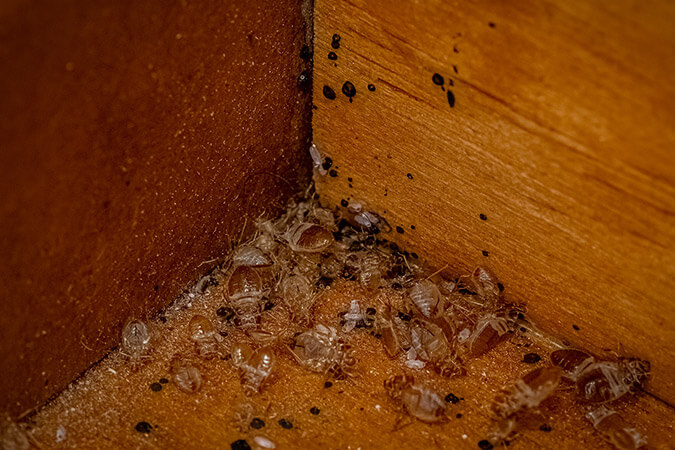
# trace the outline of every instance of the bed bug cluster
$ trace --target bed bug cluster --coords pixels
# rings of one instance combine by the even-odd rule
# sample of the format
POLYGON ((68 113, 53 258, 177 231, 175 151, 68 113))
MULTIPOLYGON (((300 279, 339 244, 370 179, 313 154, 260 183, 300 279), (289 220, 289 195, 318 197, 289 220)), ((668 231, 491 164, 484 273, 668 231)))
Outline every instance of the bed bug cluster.
MULTIPOLYGON (((523 334, 534 329, 523 308, 505 301, 503 285, 488 267, 478 267, 466 275, 452 276, 446 271, 435 271, 387 238, 392 230, 385 218, 354 199, 336 210, 323 209, 310 190, 302 197, 291 200, 285 213, 275 220, 257 220, 253 237, 237 246, 218 270, 219 283, 203 283, 206 290, 217 284, 221 302, 211 314, 194 314, 188 324, 185 338, 192 348, 191 355, 174 355, 168 371, 178 389, 190 395, 200 390, 203 383, 199 365, 211 359, 229 366, 239 377, 243 394, 253 398, 274 383, 279 358, 286 357, 308 371, 323 375, 325 386, 332 386, 332 380, 348 380, 359 371, 360 362, 351 341, 354 333, 368 333, 376 338, 372 342, 390 358, 399 361, 400 372, 386 379, 381 391, 403 414, 429 424, 448 420, 448 404, 434 387, 417 381, 414 372, 429 369, 444 378, 466 376, 469 361, 495 350, 506 341, 526 339, 523 334), (339 313, 330 320, 314 312, 321 296, 337 282, 358 284, 360 294, 346 300, 339 313)), ((538 415, 540 405, 558 392, 565 383, 572 385, 579 402, 589 405, 588 418, 601 435, 619 449, 639 448, 646 440, 607 405, 644 385, 649 372, 649 363, 636 359, 603 360, 579 350, 561 348, 550 355, 551 364, 531 371, 502 390, 492 404, 493 423, 481 445, 486 448, 508 443, 538 415)), ((123 330, 121 352, 138 365, 150 352, 151 333, 142 321, 130 321, 123 330)), ((317 172, 326 171, 326 159, 314 145, 310 150, 317 172)), ((523 359, 529 364, 538 364, 542 358, 535 353, 523 359)), ((250 417, 240 420, 247 428, 250 417)))

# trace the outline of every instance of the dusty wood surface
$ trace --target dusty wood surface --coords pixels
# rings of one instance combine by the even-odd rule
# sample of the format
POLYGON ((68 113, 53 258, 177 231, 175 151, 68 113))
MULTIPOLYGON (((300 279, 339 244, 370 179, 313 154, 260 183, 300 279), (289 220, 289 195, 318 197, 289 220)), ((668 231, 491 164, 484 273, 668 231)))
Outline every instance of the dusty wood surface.
POLYGON ((318 185, 324 202, 338 206, 342 200, 362 202, 402 230, 398 240, 414 250, 428 254, 435 264, 464 272, 480 264, 492 268, 508 287, 507 298, 525 303, 540 326, 574 344, 598 351, 617 350, 651 360, 654 373, 649 390, 672 404, 675 400, 675 326, 675 128, 675 89, 672 81, 675 70, 675 5, 671 2, 615 1, 476 2, 317 0, 315 13, 314 140, 322 153, 332 158, 334 172, 318 185), (341 89, 349 80, 357 91, 351 102, 341 89), (324 85, 333 89, 337 98, 323 96, 324 85), (334 33, 340 36, 339 49, 332 45, 334 33), (432 80, 435 73, 443 76, 442 86, 432 80), (449 105, 448 92, 454 97, 454 106, 449 105))
MULTIPOLYGON (((107 448, 227 448, 238 439, 245 439, 255 449, 253 437, 264 436, 282 448, 478 448, 477 443, 484 438, 491 419, 490 406, 497 391, 534 367, 522 362, 524 353, 537 352, 544 358, 537 366, 548 364, 546 349, 527 340, 508 341, 468 364, 468 376, 450 379, 442 378, 428 369, 414 371, 417 380, 434 389, 444 397, 450 392, 462 400, 450 406, 445 424, 428 424, 409 420, 384 392, 383 381, 390 376, 407 372, 401 360, 387 357, 379 339, 363 331, 355 330, 345 338, 352 345, 358 360, 353 377, 325 388, 325 376, 300 368, 286 347, 277 349, 278 366, 271 382, 261 394, 248 399, 243 393, 236 370, 230 361, 221 359, 204 360, 197 357, 186 326, 195 313, 202 313, 216 324, 222 323, 214 311, 224 304, 224 282, 205 294, 166 312, 167 323, 152 321, 153 350, 143 366, 134 371, 127 360, 116 351, 27 422, 33 440, 46 447, 107 448), (177 388, 169 372, 169 362, 175 354, 197 363, 204 379, 201 391, 188 395, 177 388), (253 404, 253 415, 242 422, 233 416, 245 402, 253 404), (136 431, 136 423, 146 421, 154 428, 147 434, 136 431), (171 379, 158 393, 149 387, 164 377, 171 379), (262 419, 266 425, 258 430, 248 426, 254 417, 262 419), (283 429, 279 423, 282 418, 291 421, 293 429, 283 429), (312 407, 320 409, 316 416, 309 411, 312 407), (56 443, 57 434, 63 439, 56 443)), ((541 408, 543 420, 553 428, 550 432, 541 431, 539 421, 510 444, 510 448, 607 448, 583 416, 585 410, 573 400, 573 391, 562 389, 541 408)), ((673 441, 673 410, 648 396, 629 397, 617 406, 626 419, 647 435, 654 448, 667 448, 673 441)), ((355 282, 335 282, 316 304, 314 317, 318 323, 339 327, 337 313, 345 310, 351 300, 357 297, 363 306, 379 307, 355 282)), ((281 305, 263 314, 261 327, 269 331, 286 329, 288 318, 281 305)), ((242 336, 230 326, 219 325, 228 335, 222 344, 226 350, 242 336)))
POLYGON ((175 297, 210 266, 201 263, 223 255, 241 231, 247 212, 251 218, 285 203, 285 198, 299 188, 298 177, 307 176, 305 150, 309 136, 309 91, 298 86, 297 79, 309 62, 299 56, 306 37, 304 21, 297 1, 230 2, 100 1, 35 2, 18 0, 0 5, 0 146, 0 199, 0 410, 18 414, 38 404, 60 390, 115 345, 126 317, 152 315, 175 297))

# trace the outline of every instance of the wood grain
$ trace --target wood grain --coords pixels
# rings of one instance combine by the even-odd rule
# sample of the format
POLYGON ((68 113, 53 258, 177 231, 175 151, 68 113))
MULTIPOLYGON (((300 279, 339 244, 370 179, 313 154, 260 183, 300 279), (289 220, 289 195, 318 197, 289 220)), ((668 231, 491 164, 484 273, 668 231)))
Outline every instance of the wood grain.
POLYGON ((675 127, 675 57, 675 4, 663 1, 583 1, 503 2, 484 0, 456 3, 434 0, 414 2, 316 0, 313 139, 322 153, 332 158, 335 172, 318 183, 324 203, 339 206, 342 199, 362 202, 404 233, 390 236, 456 274, 480 265, 489 266, 505 282, 509 299, 526 303, 535 320, 546 330, 598 353, 617 351, 651 360, 654 375, 648 389, 669 403, 675 403, 675 326, 675 127), (357 93, 350 101, 340 90, 346 80, 354 84, 357 93), (322 95, 324 85, 338 93, 334 101, 322 95), (436 72, 445 78, 442 87, 431 80, 436 72), (334 33, 341 37, 338 50, 331 45, 334 33), (454 108, 449 105, 447 90, 454 94, 454 108), (326 57, 335 51, 337 60, 326 57))
POLYGON ((0 186, 0 409, 16 415, 40 404, 60 390, 117 344, 122 326, 129 316, 153 316, 230 249, 231 242, 240 235, 244 223, 265 212, 273 214, 308 180, 305 150, 309 139, 310 92, 297 84, 298 75, 309 66, 299 55, 306 38, 304 18, 296 1, 167 2, 159 0, 137 2, 124 0, 41 2, 21 0, 0 5, 0 166, 3 170, 0 186))

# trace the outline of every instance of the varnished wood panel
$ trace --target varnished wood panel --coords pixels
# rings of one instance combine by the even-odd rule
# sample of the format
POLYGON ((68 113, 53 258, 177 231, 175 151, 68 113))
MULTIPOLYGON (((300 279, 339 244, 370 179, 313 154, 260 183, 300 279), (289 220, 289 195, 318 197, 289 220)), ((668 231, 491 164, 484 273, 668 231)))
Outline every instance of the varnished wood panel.
POLYGON ((130 316, 152 316, 227 252, 232 240, 240 235, 244 221, 275 210, 307 180, 306 148, 309 137, 309 86, 298 85, 297 78, 310 62, 299 57, 306 38, 304 17, 297 1, 91 1, 70 0, 57 2, 7 1, 0 8, 0 154, 0 335, 0 410, 18 414, 45 401, 117 344, 124 321, 130 316))
POLYGON ((315 13, 314 140, 322 153, 332 159, 334 172, 322 178, 319 187, 324 203, 340 206, 341 200, 362 202, 401 229, 390 236, 457 273, 482 265, 492 268, 505 283, 507 299, 524 302, 539 325, 575 344, 601 352, 617 351, 651 360, 654 373, 649 390, 671 403, 675 401, 675 350, 675 255, 675 89, 672 75, 675 71, 675 4, 663 1, 546 1, 542 2, 344 1, 317 0, 315 13), (351 102, 340 90, 349 80, 357 91, 351 102), (338 93, 334 101, 322 94, 325 85, 338 93), (442 87, 431 80, 436 72, 444 77, 442 87), (338 50, 332 47, 334 33, 341 37, 338 50), (454 106, 449 105, 448 91, 454 95, 454 106))

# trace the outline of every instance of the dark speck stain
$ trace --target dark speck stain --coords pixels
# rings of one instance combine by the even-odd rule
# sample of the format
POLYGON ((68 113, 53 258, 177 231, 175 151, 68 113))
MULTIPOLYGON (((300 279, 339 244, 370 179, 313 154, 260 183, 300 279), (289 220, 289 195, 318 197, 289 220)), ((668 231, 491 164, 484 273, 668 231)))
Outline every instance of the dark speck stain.
POLYGON ((407 173, 406 177, 407 175, 407 179, 408 177, 411 181, 413 179, 413 175, 411 173, 407 173))
POLYGON ((323 169, 326 170, 330 169, 332 167, 333 163, 332 159, 330 157, 326 157, 323 163, 322 164, 323 169))
POLYGON ((304 45, 301 50, 300 53, 300 57, 303 59, 307 59, 311 57, 311 53, 309 47, 306 45, 304 45))
POLYGON ((334 52, 329 52, 328 55, 328 59, 331 60, 337 60, 337 54, 334 52))
POLYGON ((485 221, 487 220, 487 216, 485 214, 481 213, 479 216, 481 220, 485 221))
POLYGON ((493 445, 487 440, 482 440, 478 442, 478 447, 484 450, 489 450, 493 449, 493 445))
POLYGON ((336 94, 334 90, 330 87, 326 85, 324 85, 323 90, 323 94, 327 99, 332 100, 336 99, 336 94))
POLYGON ((404 233, 404 229, 400 226, 396 226, 396 230, 399 234, 403 234, 404 233))
POLYGON ((372 92, 376 90, 375 86, 373 84, 369 84, 367 88, 368 88, 368 90, 372 92))
POLYGON ((580 329, 580 327, 578 327, 578 326, 574 324, 573 326, 572 324, 572 328, 577 331, 581 330, 580 329))
POLYGON ((333 385, 334 384, 330 381, 326 381, 324 384, 324 388, 331 388, 333 385))
POLYGON ((278 421, 278 422, 281 427, 285 429, 289 429, 293 428, 293 423, 288 420, 283 418, 278 421))
POLYGON ((242 439, 241 439, 231 443, 231 449, 234 450, 250 450, 251 448, 247 441, 242 439))
POLYGON ((458 74, 458 69, 456 65, 451 66, 453 67, 453 71, 457 74, 458 74))
POLYGON ((342 87, 342 91, 344 95, 350 98, 350 99, 356 95, 356 91, 355 87, 350 81, 346 81, 343 85, 342 87))
POLYGON ((329 176, 334 178, 338 176, 338 174, 336 170, 333 169, 329 171, 329 176))
POLYGON ((343 207, 347 207, 348 205, 348 204, 347 200, 343 199, 341 200, 341 204, 343 207))
POLYGON ((487 257, 489 256, 489 252, 485 250, 482 251, 483 256, 487 257))
POLYGON ((542 431, 546 432, 550 432, 552 429, 553 428, 549 425, 547 424, 543 424, 538 428, 542 431))
POLYGON ((250 426, 255 429, 260 429, 264 427, 265 426, 265 422, 261 419, 259 418, 255 418, 251 420, 250 426))
POLYGON ((161 391, 163 387, 162 384, 156 382, 151 384, 150 383, 150 388, 153 392, 157 392, 161 391))
POLYGON ((415 231, 416 227, 415 225, 411 225, 410 227, 413 231, 414 229, 415 231))
POLYGON ((454 108, 455 104, 455 98, 454 93, 450 90, 447 91, 447 96, 448 102, 451 108, 454 108))
POLYGON ((536 353, 526 353, 523 358, 523 362, 529 364, 535 364, 540 361, 541 361, 541 356, 536 353))
POLYGON ((332 37, 331 47, 334 49, 339 49, 340 47, 340 43, 341 39, 340 35, 336 34, 335 33, 332 37))
POLYGON ((313 415, 318 415, 320 413, 320 409, 314 406, 310 409, 310 413, 313 415))
POLYGON ((348 182, 351 182, 349 183, 353 182, 353 178, 352 177, 348 177, 348 182))
POLYGON ((432 77, 432 82, 433 80, 434 84, 441 86, 444 84, 444 77, 441 75, 437 73, 434 73, 432 77))
POLYGON ((152 430, 152 425, 147 422, 143 421, 136 423, 135 429, 137 432, 144 433, 150 433, 152 430))
POLYGON ((154 286, 154 290, 156 293, 159 289, 159 286, 157 285, 154 286))
POLYGON ((460 400, 457 396, 452 393, 450 393, 446 395, 445 400, 448 403, 457 404, 460 400))
POLYGON ((496 26, 497 25, 493 22, 489 22, 488 24, 490 28, 495 28, 496 26))
POLYGON ((169 380, 166 378, 160 378, 159 381, 161 384, 165 384, 169 383, 169 380))

